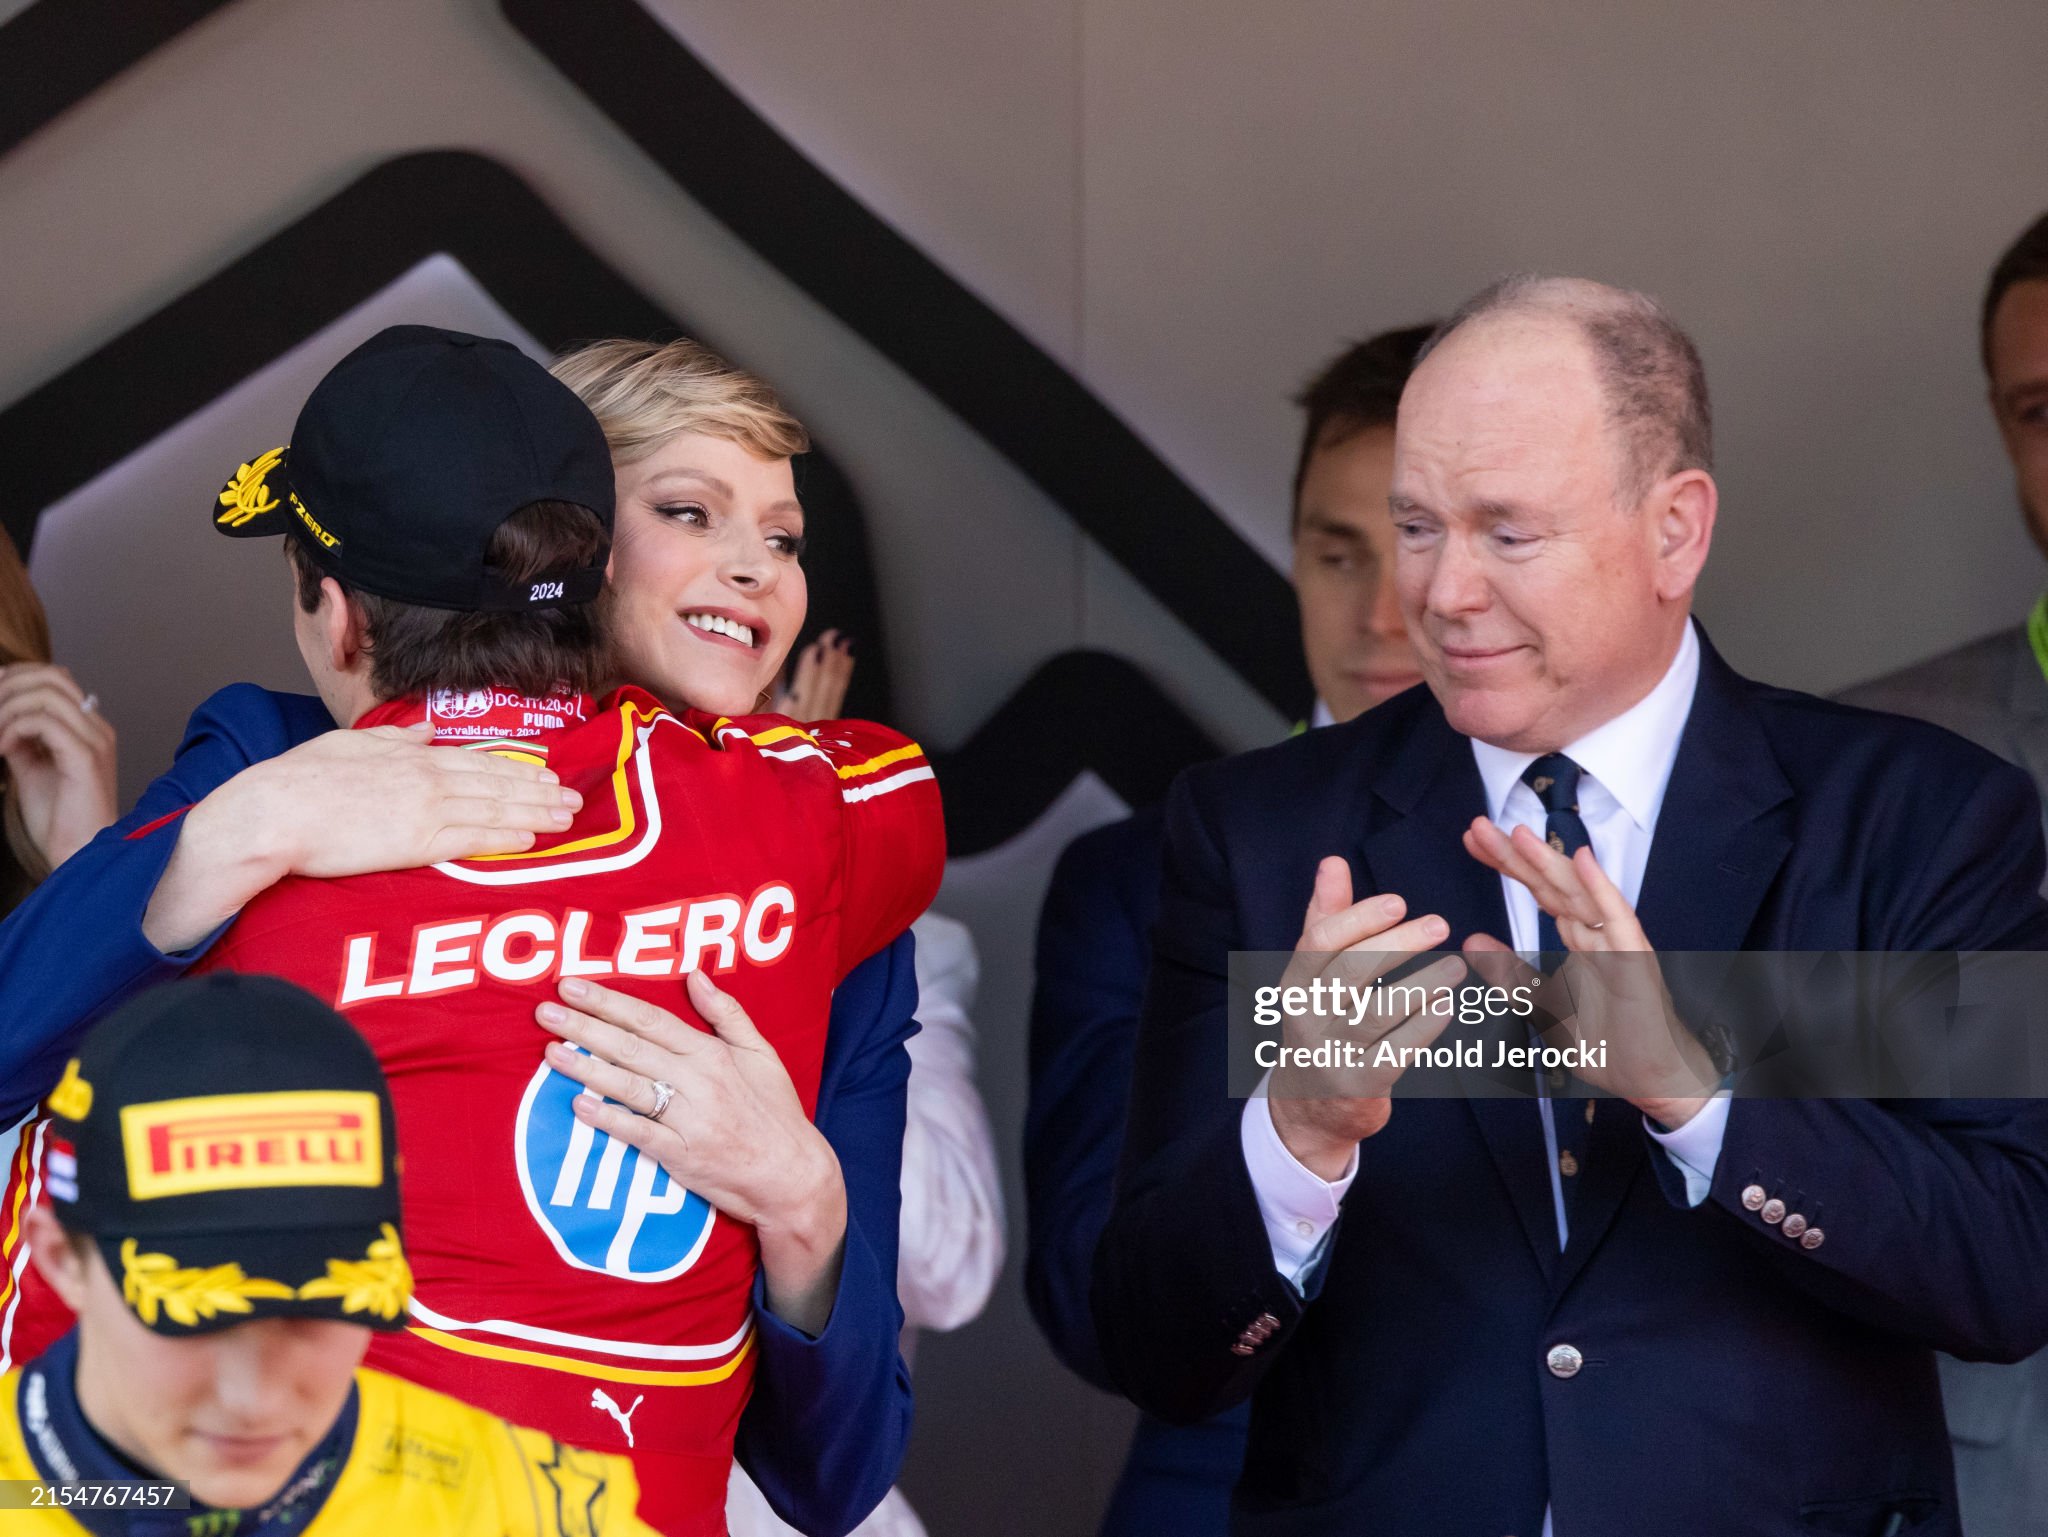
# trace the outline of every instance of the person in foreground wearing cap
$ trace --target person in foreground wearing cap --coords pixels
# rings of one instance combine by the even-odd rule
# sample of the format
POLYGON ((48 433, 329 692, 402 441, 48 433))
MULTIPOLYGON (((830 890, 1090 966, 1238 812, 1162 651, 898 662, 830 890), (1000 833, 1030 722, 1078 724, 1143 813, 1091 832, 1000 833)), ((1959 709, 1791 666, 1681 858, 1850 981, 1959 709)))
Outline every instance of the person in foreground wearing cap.
POLYGON ((272 978, 221 976, 175 983, 135 998, 93 1031, 50 1099, 54 1127, 45 1204, 30 1210, 35 1265, 78 1315, 77 1327, 31 1364, 0 1379, 0 1477, 38 1487, 42 1499, 3 1518, 8 1530, 129 1537, 207 1532, 247 1537, 428 1533, 465 1537, 597 1537, 650 1531, 634 1514, 636 1483, 627 1459, 577 1449, 359 1364, 374 1332, 402 1329, 411 1283, 400 1223, 399 1164, 389 1095, 374 1054, 345 1020, 302 990, 272 978), (152 1484, 183 1484, 190 1508, 172 1509, 152 1484), (84 1502, 80 1483, 110 1486, 84 1502))
MULTIPOLYGON (((241 686, 222 691, 200 709, 176 764, 125 819, 43 887, 0 933, 0 1111, 11 1092, 48 1090, 75 1028, 142 983, 194 965, 247 898, 287 874, 337 876, 525 848, 582 799, 550 770, 490 754, 423 746, 419 727, 333 731, 328 703, 241 686), (522 774, 547 794, 544 807, 502 792, 522 774)), ((910 1428, 909 1382, 897 1350, 897 1196, 915 983, 907 934, 860 963, 834 991, 815 1103, 789 1092, 777 1123, 808 1150, 799 1164, 764 1164, 763 1180, 801 1167, 811 1182, 783 1181, 777 1199, 815 1204, 828 1218, 791 1277, 780 1253, 766 1252, 754 1288, 753 1391, 739 1420, 736 1453, 783 1518, 825 1537, 853 1528, 892 1484, 910 1428)), ((793 559, 801 510, 748 490, 764 477, 789 487, 789 456, 805 447, 804 434, 761 382, 690 343, 595 343, 557 366, 574 389, 598 408, 616 465, 620 534, 612 585, 619 672, 672 703, 741 714, 777 670, 804 618, 803 582, 793 559), (755 618, 752 649, 705 630, 683 596, 755 618), (772 555, 777 592, 761 597, 772 555)), ((299 464, 237 475, 214 510, 223 525, 266 503, 308 502, 299 464)), ((638 1019, 694 1034, 665 1010, 593 984, 583 1018, 638 1019)), ((648 1425, 631 1392, 607 1391, 619 1424, 585 1391, 579 1411, 621 1438, 648 1425)), ((0 1353, 9 1322, 20 1357, 35 1297, 12 1296, 0 1275, 0 1353)), ((326 593, 316 555, 297 561, 302 613, 317 613, 326 593)), ((291 510, 288 544, 319 541, 291 510)), ((12 1171, 22 1189, 34 1176, 27 1150, 12 1171)), ((444 433, 427 444, 440 453, 462 439, 444 433)), ((348 536, 314 511, 312 521, 339 540, 348 536)), ((365 611, 377 601, 351 589, 349 600, 365 611)))

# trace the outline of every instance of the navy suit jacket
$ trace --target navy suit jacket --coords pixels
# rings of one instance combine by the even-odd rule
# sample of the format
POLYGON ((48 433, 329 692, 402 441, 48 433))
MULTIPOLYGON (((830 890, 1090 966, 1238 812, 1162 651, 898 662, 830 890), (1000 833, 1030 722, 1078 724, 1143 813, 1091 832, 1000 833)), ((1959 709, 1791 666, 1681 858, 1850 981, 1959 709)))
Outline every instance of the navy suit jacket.
MULTIPOLYGON (((907 933, 849 975, 834 994, 815 1120, 839 1157, 847 1193, 848 1223, 839 1289, 825 1331, 813 1339, 774 1317, 756 1280, 758 1374, 738 1431, 736 1454, 779 1513, 801 1530, 838 1537, 862 1521, 893 1484, 910 1431, 912 1390, 897 1344, 903 1320, 895 1285, 909 1039, 917 997, 911 936, 907 933)), ((335 728, 319 699, 237 684, 217 692, 194 713, 172 768, 150 785, 132 811, 64 864, 0 925, 0 1126, 12 1125, 51 1089, 88 1024, 125 997, 182 973, 209 945, 167 958, 142 935, 142 916, 176 844, 176 814, 249 766, 335 728)))
MULTIPOLYGON (((1024 1136, 1028 1237, 1025 1283, 1032 1314, 1063 1363, 1097 1387, 1114 1390, 1097 1343, 1089 1291, 1095 1245, 1108 1217, 1129 1099, 1132 1061, 1158 903, 1164 822, 1162 809, 1151 807, 1080 836, 1062 854, 1049 884, 1039 921, 1030 1029, 1030 1082, 1024 1136)), ((1227 1530, 1229 1495, 1242 1460, 1248 1406, 1239 1405, 1200 1425, 1174 1425, 1143 1415, 1100 1529, 1102 1537, 1220 1537, 1227 1530)))
MULTIPOLYGON (((1487 807, 1469 746, 1422 687, 1349 722, 1183 775, 1169 803, 1166 877, 1116 1202, 1096 1257, 1095 1310, 1109 1371, 1143 1407, 1189 1419, 1251 1395, 1254 1419, 1233 1529, 1246 1534, 1371 1531, 1376 1537, 1535 1534, 1549 1502, 1559 1537, 1884 1531, 1895 1512, 1913 1534, 1959 1532, 1933 1351, 2015 1360, 2048 1341, 2048 1105, 2011 1101, 1734 1101, 1710 1193, 1698 1208, 1633 1114, 1601 1118, 1574 1201, 1570 1248, 1557 1253, 1539 1114, 1523 1100, 1404 1100, 1360 1152, 1360 1169, 1305 1298, 1275 1270, 1225 1087, 1225 958, 1231 949, 1291 950, 1320 856, 1347 854, 1358 893, 1393 892, 1448 921, 1453 947, 1474 931, 1509 934, 1499 878, 1462 852, 1459 831, 1487 807), (1807 1250, 1743 1206, 1748 1185, 1761 1184, 1825 1230, 1824 1245, 1807 1250), (1559 1343, 1579 1348, 1585 1368, 1567 1380, 1544 1368, 1559 1343), (1248 1357, 1230 1347, 1262 1312, 1278 1325, 1248 1357)), ((1647 935, 1662 950, 1964 950, 2048 947, 2037 802, 2025 775, 1942 730, 1748 682, 1707 647, 1638 904, 1647 935)))

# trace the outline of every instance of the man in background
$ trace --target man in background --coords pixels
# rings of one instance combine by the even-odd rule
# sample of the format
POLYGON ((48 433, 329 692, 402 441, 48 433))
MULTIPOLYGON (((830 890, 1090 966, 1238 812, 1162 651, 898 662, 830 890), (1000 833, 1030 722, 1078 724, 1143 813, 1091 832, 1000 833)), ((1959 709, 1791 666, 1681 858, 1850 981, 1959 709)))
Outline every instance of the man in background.
MULTIPOLYGON (((1041 915, 1031 1029, 1031 1091, 1025 1145, 1030 1235, 1026 1286, 1034 1316, 1063 1362, 1093 1385, 1115 1391, 1100 1357, 1088 1297, 1091 1258, 1109 1207, 1128 1098, 1130 1065, 1156 913, 1163 818, 1156 806, 1084 835, 1067 848, 1052 878, 1041 915)), ((1299 602, 1304 652, 1316 694, 1308 724, 1348 720, 1421 680, 1393 586, 1393 530, 1388 508, 1397 404, 1418 350, 1435 327, 1427 324, 1389 331, 1350 346, 1324 366, 1296 400, 1306 413, 1292 494, 1293 580, 1299 602)), ((1247 1412, 1242 1406, 1203 1424, 1177 1426, 1142 1418, 1104 1523, 1105 1537, 1223 1533, 1242 1456, 1247 1412)))
MULTIPOLYGON (((2048 593, 2042 594, 2023 625, 2015 625, 1843 693, 1847 702, 1924 718, 1954 730, 2027 770, 2048 799, 2048 593)), ((2011 1367, 1941 1358, 1942 1384, 1954 1446, 1961 1512, 1972 1537, 2048 1537, 2048 1353, 2011 1367)), ((2048 215, 2021 235, 1994 267, 1982 308, 1980 345, 1989 381, 1989 402, 2015 473, 2021 512, 2034 542, 2048 553, 2048 215)))

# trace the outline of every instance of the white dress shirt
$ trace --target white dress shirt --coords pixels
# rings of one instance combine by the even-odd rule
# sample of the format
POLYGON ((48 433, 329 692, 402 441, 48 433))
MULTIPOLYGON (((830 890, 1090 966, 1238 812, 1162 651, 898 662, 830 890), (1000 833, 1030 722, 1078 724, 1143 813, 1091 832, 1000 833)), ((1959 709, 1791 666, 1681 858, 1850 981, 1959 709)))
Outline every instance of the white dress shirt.
MULTIPOLYGON (((911 1062, 903 1159, 898 1287, 905 1314, 901 1351, 910 1360, 918 1328, 953 1329, 977 1317, 989 1298, 1004 1259, 1004 1212, 989 1118, 975 1084, 976 1036, 970 1017, 980 973, 972 933, 960 922, 928 911, 914 923, 919 1032, 907 1043, 911 1062)), ((727 1519, 731 1537, 796 1537, 736 1462, 729 1483, 727 1519)), ((891 1488, 879 1506, 856 1528, 853 1537, 924 1537, 925 1528, 899 1488, 891 1488)))
MULTIPOLYGON (((1578 804, 1596 858, 1632 906, 1638 902, 1654 831, 1697 683, 1701 650, 1690 622, 1672 662, 1660 682, 1636 705, 1562 749, 1582 768, 1578 804)), ((1240 1142, 1278 1270, 1297 1285, 1317 1255, 1356 1173, 1357 1157, 1336 1181, 1324 1181, 1292 1156, 1274 1128, 1263 1082, 1242 1113, 1240 1142)), ((1543 837, 1547 813, 1520 776, 1538 754, 1516 753, 1475 739, 1470 743, 1486 794, 1488 816, 1506 832, 1523 825, 1543 837)), ((1710 1186, 1726 1125, 1728 1100, 1717 1097, 1682 1128, 1669 1134, 1645 1122, 1683 1176, 1689 1200, 1697 1206, 1710 1186)), ((1538 949, 1538 907, 1532 894, 1519 882, 1501 877, 1513 948, 1529 953, 1538 949)), ((1560 1249, 1569 1237, 1548 1098, 1540 1100, 1560 1249)), ((1445 857, 1468 858, 1460 848, 1445 857)))

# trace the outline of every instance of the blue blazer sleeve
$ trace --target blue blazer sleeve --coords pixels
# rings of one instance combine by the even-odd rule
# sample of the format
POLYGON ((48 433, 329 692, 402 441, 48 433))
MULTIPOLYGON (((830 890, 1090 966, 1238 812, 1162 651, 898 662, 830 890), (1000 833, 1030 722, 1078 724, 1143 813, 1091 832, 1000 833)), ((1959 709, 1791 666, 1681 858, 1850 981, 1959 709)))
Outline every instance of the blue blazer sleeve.
POLYGON ((53 1085, 85 1026, 134 992, 178 975, 204 952, 205 945, 180 956, 164 956, 143 935, 141 918, 176 844, 179 823, 174 816, 250 765, 334 727, 318 700, 237 683, 214 694, 192 715, 172 767, 149 786, 133 809, 57 869, 0 926, 0 1121, 11 1121, 27 1111, 53 1085))
POLYGON ((913 938, 907 933, 849 974, 834 996, 815 1121, 839 1159, 846 1189, 848 1222, 839 1288, 824 1333, 812 1339, 768 1311, 764 1282, 757 1277, 755 1296, 759 1360, 753 1393, 740 1421, 735 1454, 784 1521, 815 1537, 844 1537, 872 1511, 895 1481, 909 1437, 912 1401, 909 1374, 898 1349, 903 1317, 896 1286, 901 1167, 910 1062, 905 1044, 917 1028, 913 938))
POLYGON ((1086 1380, 1109 1391, 1115 1388, 1097 1342, 1089 1296, 1093 1255, 1109 1213, 1130 1093, 1131 1066, 1150 955, 1149 933, 1157 908, 1162 817, 1155 809, 1083 835, 1067 848, 1055 869, 1040 916, 1030 1028, 1029 1099, 1023 1133, 1028 1233, 1025 1290, 1034 1317, 1061 1361, 1086 1380))
POLYGON ((1303 1315, 1303 1296, 1277 1271, 1239 1141, 1242 1103, 1228 1098, 1225 1050, 1226 956, 1245 947, 1228 864, 1203 798, 1216 764, 1185 771, 1175 783, 1167 805, 1159 914, 1130 1078, 1130 1108, 1109 1216, 1094 1254, 1092 1303, 1102 1355, 1116 1387, 1148 1413, 1177 1424, 1207 1418, 1248 1398, 1303 1315), (1230 1348, 1240 1331, 1263 1314, 1277 1324, 1275 1347, 1240 1356, 1230 1348))
MULTIPOLYGON (((1736 1223, 1786 1280, 1857 1320, 1972 1360, 2018 1361, 2048 1343, 2048 1101, 1955 1099, 1892 1102, 1737 1098, 1706 1205, 1723 1221, 1736 1223), (1742 1194, 1753 1184, 1787 1201, 1826 1236, 1813 1250, 1791 1242, 1747 1207, 1742 1194)), ((1895 882, 1877 897, 1885 951, 1909 952, 2048 950, 2048 915, 2037 896, 2044 870, 2039 810, 2031 782, 2019 770, 1987 759, 1944 827, 1923 830, 1920 849, 1899 829, 1895 882)))

